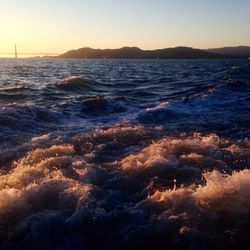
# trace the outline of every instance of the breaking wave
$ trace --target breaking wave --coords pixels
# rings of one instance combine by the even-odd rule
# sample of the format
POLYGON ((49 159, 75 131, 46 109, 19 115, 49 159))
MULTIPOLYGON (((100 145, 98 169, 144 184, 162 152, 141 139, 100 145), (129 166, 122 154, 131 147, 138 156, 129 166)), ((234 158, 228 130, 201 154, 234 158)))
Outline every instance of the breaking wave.
MULTIPOLYGON (((32 243, 39 249, 61 248, 88 249, 151 249, 155 246, 160 247, 206 249, 208 241, 212 240, 209 246, 219 250, 220 246, 238 244, 244 239, 245 235, 234 233, 238 230, 249 230, 249 219, 242 220, 236 216, 243 215, 246 219, 250 214, 249 208, 250 172, 247 168, 250 162, 250 150, 248 141, 235 143, 214 134, 206 135, 196 134, 183 134, 179 136, 169 136, 161 127, 147 128, 140 126, 126 126, 118 124, 112 127, 102 128, 90 133, 79 134, 64 143, 57 143, 47 147, 37 146, 12 163, 9 170, 0 175, 0 216, 1 226, 0 235, 3 249, 32 249, 32 243), (218 232, 213 235, 213 229, 218 232)), ((31 140, 38 143, 49 139, 49 134, 31 140)))
POLYGON ((89 78, 85 78, 78 76, 69 76, 64 79, 60 80, 56 83, 56 86, 60 89, 67 91, 77 91, 86 89, 86 87, 90 87, 93 85, 99 84, 96 81, 88 79, 89 78))
POLYGON ((8 59, 0 61, 0 248, 13 250, 32 249, 41 250, 45 249, 130 250, 172 249, 177 250, 243 250, 249 250, 250 214, 250 135, 249 60, 138 60, 61 60, 8 59))

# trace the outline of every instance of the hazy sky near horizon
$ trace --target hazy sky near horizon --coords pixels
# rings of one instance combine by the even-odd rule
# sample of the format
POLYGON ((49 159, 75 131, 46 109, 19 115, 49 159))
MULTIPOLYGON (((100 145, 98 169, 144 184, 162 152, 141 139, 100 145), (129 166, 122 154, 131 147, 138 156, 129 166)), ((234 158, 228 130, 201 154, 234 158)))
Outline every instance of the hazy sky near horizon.
POLYGON ((64 52, 68 50, 87 46, 97 48, 116 48, 124 46, 136 46, 146 49, 173 47, 180 45, 203 48, 242 45, 250 45, 250 0, 0 0, 0 53, 12 51, 15 43, 19 50, 26 52, 64 52))

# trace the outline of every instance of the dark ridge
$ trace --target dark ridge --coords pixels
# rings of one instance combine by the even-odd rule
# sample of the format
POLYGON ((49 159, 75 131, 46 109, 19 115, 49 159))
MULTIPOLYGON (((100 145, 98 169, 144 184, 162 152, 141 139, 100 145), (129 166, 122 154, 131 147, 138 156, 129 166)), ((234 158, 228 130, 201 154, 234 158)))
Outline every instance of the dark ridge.
POLYGON ((206 50, 208 51, 208 52, 217 54, 229 57, 236 58, 249 58, 250 56, 250 47, 246 46, 238 46, 236 47, 231 47, 215 48, 206 50))
POLYGON ((105 58, 114 59, 218 59, 225 58, 225 56, 220 55, 206 51, 189 47, 179 47, 162 49, 152 50, 143 50, 139 48, 135 47, 125 47, 118 49, 95 49, 86 47, 75 50, 71 50, 57 57, 60 58, 77 58, 81 59, 85 58, 94 59, 101 59, 105 58))

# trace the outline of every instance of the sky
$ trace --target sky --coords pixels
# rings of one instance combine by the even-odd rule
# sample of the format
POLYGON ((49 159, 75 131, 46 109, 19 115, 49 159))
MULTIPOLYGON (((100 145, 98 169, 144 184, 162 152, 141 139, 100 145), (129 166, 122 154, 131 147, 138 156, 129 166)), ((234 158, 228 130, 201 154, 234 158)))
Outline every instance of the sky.
POLYGON ((0 0, 0 53, 6 53, 13 50, 16 43, 19 52, 33 52, 62 53, 68 50, 84 47, 103 48, 119 48, 125 46, 135 46, 145 49, 151 49, 182 46, 187 46, 199 48, 207 48, 242 45, 250 45, 250 0, 0 0))

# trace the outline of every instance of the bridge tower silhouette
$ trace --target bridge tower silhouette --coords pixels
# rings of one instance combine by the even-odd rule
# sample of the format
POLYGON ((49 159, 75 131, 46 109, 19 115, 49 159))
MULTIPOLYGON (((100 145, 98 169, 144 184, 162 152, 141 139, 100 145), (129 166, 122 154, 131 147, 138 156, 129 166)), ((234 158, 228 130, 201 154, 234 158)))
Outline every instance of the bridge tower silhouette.
POLYGON ((15 43, 14 47, 14 51, 12 45, 11 48, 7 48, 6 51, 0 51, 0 59, 3 54, 4 58, 6 55, 7 57, 9 56, 16 59, 18 58, 29 57, 29 56, 33 57, 51 56, 51 57, 60 55, 60 53, 53 52, 35 51, 31 49, 27 48, 25 48, 19 45, 17 48, 17 46, 15 43))
POLYGON ((15 43, 15 58, 17 59, 18 58, 17 55, 17 48, 15 43))

